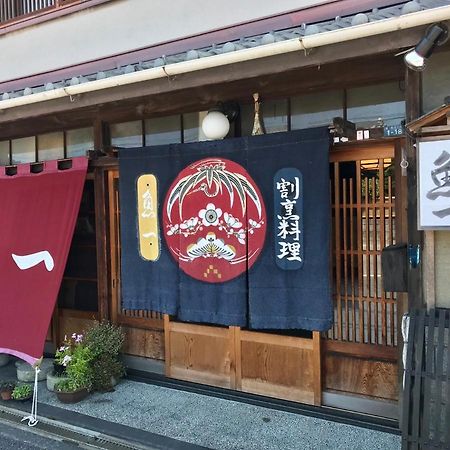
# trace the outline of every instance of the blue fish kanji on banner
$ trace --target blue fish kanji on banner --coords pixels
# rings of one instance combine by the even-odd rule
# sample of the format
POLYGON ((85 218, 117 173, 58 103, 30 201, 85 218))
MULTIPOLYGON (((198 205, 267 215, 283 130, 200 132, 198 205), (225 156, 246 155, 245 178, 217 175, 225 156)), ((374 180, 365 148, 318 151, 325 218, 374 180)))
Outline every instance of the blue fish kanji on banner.
POLYGON ((314 129, 271 135, 216 141, 119 150, 120 182, 122 265, 122 302, 125 309, 141 309, 176 314, 179 320, 272 329, 295 328, 326 330, 331 326, 332 312, 329 283, 329 244, 330 222, 328 159, 329 138, 327 129, 314 129))

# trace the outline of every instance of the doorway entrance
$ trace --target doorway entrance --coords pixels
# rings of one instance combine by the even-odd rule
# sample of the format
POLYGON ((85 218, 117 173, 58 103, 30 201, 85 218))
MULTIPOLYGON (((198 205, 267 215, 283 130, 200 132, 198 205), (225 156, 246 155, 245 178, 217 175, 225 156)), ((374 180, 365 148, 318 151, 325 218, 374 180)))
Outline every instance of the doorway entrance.
POLYGON ((334 406, 353 405, 350 409, 362 409, 366 412, 383 413, 382 415, 396 415, 398 394, 398 326, 399 320, 398 295, 383 291, 381 267, 381 250, 401 240, 401 228, 398 224, 400 219, 398 211, 402 211, 399 184, 395 181, 399 176, 394 164, 396 151, 401 151, 394 142, 381 142, 377 144, 358 143, 333 149, 330 153, 330 182, 332 221, 331 273, 333 282, 334 324, 325 337, 323 357, 324 377, 324 402, 334 406))

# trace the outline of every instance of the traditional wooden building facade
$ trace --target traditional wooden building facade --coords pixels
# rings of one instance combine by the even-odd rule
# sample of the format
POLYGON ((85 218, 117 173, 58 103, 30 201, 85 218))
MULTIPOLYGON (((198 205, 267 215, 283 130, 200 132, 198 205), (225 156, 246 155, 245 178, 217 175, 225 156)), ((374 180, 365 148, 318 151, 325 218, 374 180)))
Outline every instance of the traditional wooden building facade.
POLYGON ((399 51, 414 47, 430 24, 450 19, 450 7, 446 1, 286 1, 257 9, 234 2, 224 10, 212 10, 210 1, 194 6, 180 0, 175 11, 168 11, 164 3, 133 0, 89 1, 34 3, 33 9, 11 12, 14 2, 1 2, 2 54, 12 62, 0 74, 0 163, 7 166, 77 156, 89 152, 90 162, 79 217, 49 336, 49 346, 58 344, 64 335, 85 328, 93 320, 108 319, 123 326, 127 336, 125 352, 130 366, 186 380, 317 405, 327 405, 397 418, 400 383, 400 318, 409 306, 423 304, 421 266, 409 268, 408 293, 385 293, 381 276, 381 252, 384 247, 399 242, 422 245, 422 234, 417 230, 415 156, 414 140, 401 126, 440 104, 448 91, 449 50, 444 46, 434 55, 424 75, 406 69, 399 51), (328 125, 335 139, 330 148, 330 203, 332 222, 331 270, 333 286, 334 324, 329 332, 273 332, 185 323, 156 311, 122 309, 121 296, 119 170, 115 149, 203 141, 201 122, 208 110, 219 102, 240 104, 239 117, 233 122, 229 136, 250 136, 254 121, 253 94, 257 92, 261 100, 261 120, 267 134, 328 125), (175 32, 167 24, 182 24, 175 32))

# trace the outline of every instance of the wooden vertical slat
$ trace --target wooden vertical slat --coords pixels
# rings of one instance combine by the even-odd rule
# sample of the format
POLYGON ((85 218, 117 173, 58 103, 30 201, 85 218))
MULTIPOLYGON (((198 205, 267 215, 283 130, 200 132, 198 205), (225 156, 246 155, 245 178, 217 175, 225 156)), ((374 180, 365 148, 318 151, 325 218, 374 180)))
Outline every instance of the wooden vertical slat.
POLYGON ((353 178, 350 178, 349 183, 349 192, 350 198, 349 203, 350 239, 350 267, 351 275, 350 279, 351 289, 351 301, 352 306, 351 310, 352 316, 352 341, 355 342, 357 341, 356 334, 356 316, 355 293, 356 288, 355 283, 355 264, 354 266, 355 258, 354 231, 354 187, 353 178))
MULTIPOLYGON (((444 354, 445 332, 445 327, 446 311, 441 309, 439 312, 437 341, 438 345, 436 353, 435 389, 435 392, 442 393, 442 389, 446 387, 443 381, 444 375, 444 354)), ((436 428, 436 435, 440 437, 443 440, 445 440, 445 434, 449 426, 449 422, 444 421, 444 428, 442 428, 442 418, 441 414, 442 410, 442 401, 437 401, 434 408, 434 414, 432 414, 432 422, 436 428)), ((447 358, 447 372, 449 361, 447 358)), ((447 397, 447 406, 449 401, 447 397)), ((450 442, 447 442, 448 445, 450 442)))
POLYGON ((402 450, 407 450, 409 447, 410 428, 411 406, 411 394, 413 362, 414 348, 416 332, 417 328, 416 323, 417 315, 414 310, 410 314, 410 321, 408 333, 408 344, 406 363, 404 368, 405 370, 403 403, 402 406, 403 412, 401 422, 402 438, 402 450))
POLYGON ((106 211, 107 197, 104 171, 100 168, 96 168, 94 174, 95 215, 96 241, 97 261, 98 283, 98 305, 99 319, 109 320, 109 278, 108 239, 109 233, 107 229, 107 224, 106 219, 107 215, 106 211))
POLYGON ((377 258, 376 252, 377 250, 377 205, 376 207, 377 199, 377 178, 375 175, 372 179, 372 246, 372 250, 371 255, 373 263, 372 271, 371 276, 373 273, 373 293, 374 323, 374 343, 377 344, 379 343, 378 310, 379 303, 378 300, 377 258))
POLYGON ((171 375, 171 367, 170 340, 171 326, 170 321, 170 317, 167 313, 163 315, 164 325, 164 332, 165 354, 165 375, 168 377, 172 376, 171 375))
POLYGON ((235 389, 242 390, 242 365, 241 342, 241 331, 240 327, 231 327, 234 328, 234 346, 235 347, 234 354, 235 359, 234 370, 231 372, 234 372, 234 377, 235 389))
POLYGON ((367 308, 368 313, 367 317, 367 321, 368 337, 367 342, 372 344, 372 320, 371 313, 370 290, 370 277, 371 269, 369 249, 370 249, 370 221, 369 198, 369 179, 366 175, 365 180, 365 211, 366 215, 365 228, 366 233, 365 240, 366 248, 365 252, 366 260, 366 280, 365 284, 366 286, 365 305, 367 308))
POLYGON ((429 438, 430 432, 431 398, 432 380, 435 376, 435 373, 433 369, 435 350, 434 340, 435 332, 435 311, 431 310, 429 315, 428 326, 427 328, 428 332, 426 337, 425 356, 425 370, 423 382, 423 402, 422 411, 423 417, 421 425, 421 437, 423 442, 427 442, 429 438))
POLYGON ((358 205, 357 210, 357 247, 358 269, 358 290, 357 294, 359 301, 359 342, 364 343, 364 330, 366 322, 364 316, 363 287, 363 263, 362 232, 362 209, 361 204, 362 200, 361 191, 362 186, 361 183, 361 165, 358 159, 356 162, 356 186, 357 196, 356 200, 358 205))
MULTIPOLYGON (((386 215, 385 202, 384 181, 385 183, 384 174, 384 166, 385 160, 380 158, 379 163, 379 176, 380 208, 379 207, 380 215, 380 223, 379 230, 380 242, 378 250, 381 254, 381 249, 385 248, 385 217, 386 215)), ((382 318, 381 316, 382 321, 381 338, 381 344, 387 345, 387 324, 386 317, 387 313, 386 306, 386 297, 381 283, 381 290, 380 288, 381 296, 381 305, 380 303, 382 318)), ((377 256, 377 267, 378 263, 379 256, 377 256)))
POLYGON ((314 383, 314 388, 313 386, 314 394, 314 405, 319 406, 321 405, 322 387, 322 382, 321 359, 321 339, 320 332, 313 331, 313 361, 314 383))
POLYGON ((419 450, 420 416, 422 403, 421 400, 422 377, 424 346, 425 316, 425 310, 422 309, 419 314, 416 320, 416 338, 414 342, 415 352, 414 383, 412 405, 412 423, 411 436, 412 442, 410 448, 419 450))
POLYGON ((335 284, 336 282, 336 298, 338 321, 338 333, 337 338, 342 340, 342 317, 341 294, 341 263, 340 240, 340 185, 339 181, 340 177, 339 164, 337 161, 334 165, 335 199, 334 197, 335 211, 335 253, 336 275, 335 284))
POLYGON ((349 328, 349 319, 348 296, 348 258, 347 217, 348 213, 347 208, 347 181, 344 177, 342 183, 342 224, 343 222, 342 231, 342 245, 343 267, 344 277, 343 281, 344 287, 344 301, 345 315, 342 326, 343 328, 343 338, 350 341, 349 328))
POLYGON ((117 176, 117 172, 110 171, 108 174, 108 185, 109 207, 109 219, 110 227, 113 226, 113 230, 110 232, 109 247, 111 251, 110 257, 112 286, 111 287, 111 319, 113 323, 117 323, 117 319, 119 303, 118 288, 118 282, 119 278, 118 275, 117 244, 118 240, 116 234, 118 229, 117 224, 118 209, 117 200, 117 191, 114 184, 117 176))

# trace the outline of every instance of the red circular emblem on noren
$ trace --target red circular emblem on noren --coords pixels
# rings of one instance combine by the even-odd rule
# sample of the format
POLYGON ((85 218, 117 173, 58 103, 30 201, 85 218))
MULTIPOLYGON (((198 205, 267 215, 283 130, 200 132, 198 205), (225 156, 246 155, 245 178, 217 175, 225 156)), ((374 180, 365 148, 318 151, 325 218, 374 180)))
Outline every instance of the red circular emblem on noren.
POLYGON ((172 255, 186 274, 196 279, 211 283, 225 282, 238 276, 252 266, 257 259, 263 247, 266 230, 266 212, 260 191, 252 179, 242 166, 230 160, 219 158, 208 158, 196 162, 182 170, 170 187, 165 199, 163 211, 163 231, 168 246, 172 255))

